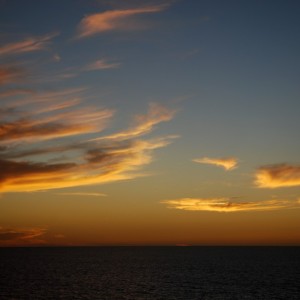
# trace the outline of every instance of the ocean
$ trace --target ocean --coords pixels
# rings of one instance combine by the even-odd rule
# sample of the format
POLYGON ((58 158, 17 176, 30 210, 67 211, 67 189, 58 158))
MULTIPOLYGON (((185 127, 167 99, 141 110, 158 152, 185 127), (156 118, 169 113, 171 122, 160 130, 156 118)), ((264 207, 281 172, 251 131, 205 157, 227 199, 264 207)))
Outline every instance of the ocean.
POLYGON ((300 299, 300 247, 86 247, 52 248, 0 248, 0 300, 11 299, 108 299, 142 299, 156 300, 163 299, 223 299, 300 299))

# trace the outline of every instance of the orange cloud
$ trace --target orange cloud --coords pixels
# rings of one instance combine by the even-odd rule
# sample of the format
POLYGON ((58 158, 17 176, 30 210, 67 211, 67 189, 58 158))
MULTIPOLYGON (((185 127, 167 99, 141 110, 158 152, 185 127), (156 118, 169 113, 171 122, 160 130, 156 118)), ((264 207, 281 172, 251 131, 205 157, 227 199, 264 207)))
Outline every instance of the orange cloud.
POLYGON ((53 189, 95 184, 101 184, 115 181, 132 179, 138 177, 146 175, 137 171, 142 166, 148 164, 152 161, 152 150, 163 147, 171 142, 166 138, 144 141, 133 141, 126 143, 118 143, 107 145, 87 145, 88 149, 82 149, 80 156, 73 160, 77 162, 52 164, 47 162, 39 163, 26 161, 18 162, 10 160, 0 160, 0 168, 2 171, 0 179, 0 191, 5 192, 12 192, 33 191, 53 189))
POLYGON ((82 100, 81 95, 82 89, 65 90, 65 91, 46 93, 39 93, 23 99, 6 103, 6 108, 4 101, 2 111, 6 112, 2 115, 0 109, 0 143, 9 143, 13 141, 31 141, 45 140, 101 131, 107 125, 107 121, 112 117, 114 112, 107 109, 99 109, 92 107, 80 107, 82 100))
POLYGON ((119 132, 118 133, 98 138, 93 140, 124 140, 129 139, 143 135, 148 133, 153 130, 155 125, 159 124, 159 123, 168 121, 172 119, 176 113, 176 110, 170 110, 163 106, 156 103, 151 103, 149 106, 149 112, 145 115, 139 115, 135 117, 135 125, 131 128, 127 130, 119 132))
POLYGON ((299 208, 300 206, 295 202, 283 200, 273 200, 246 202, 231 202, 230 199, 226 198, 206 199, 204 198, 181 198, 183 199, 169 200, 165 200, 160 203, 166 204, 168 208, 183 210, 192 211, 202 211, 225 212, 229 212, 252 211, 262 211, 282 209, 289 208, 299 208))
POLYGON ((46 229, 40 228, 4 228, 0 227, 0 246, 8 246, 29 245, 33 245, 44 244, 45 242, 43 238, 43 237, 46 233, 46 229))
POLYGON ((0 56, 3 55, 8 55, 19 54, 29 52, 37 51, 47 49, 48 46, 51 39, 52 39, 59 34, 57 33, 53 33, 38 37, 31 37, 18 42, 6 44, 6 45, 0 47, 0 56))
POLYGON ((263 166, 258 169, 255 175, 256 179, 255 181, 256 185, 260 188, 276 188, 285 187, 300 186, 300 165, 278 164, 273 165, 263 166))
POLYGON ((58 195, 75 196, 84 196, 101 197, 106 197, 107 195, 102 193, 98 193, 86 192, 67 192, 65 193, 57 193, 58 195))
MULTIPOLYGON (((78 27, 78 37, 81 38, 90 36, 108 31, 128 29, 128 23, 133 16, 143 14, 150 13, 154 13, 162 11, 166 8, 166 5, 158 5, 156 6, 150 6, 137 8, 127 9, 112 10, 94 14, 89 15, 84 17, 81 21, 78 27)), ((133 30, 138 28, 134 27, 133 30)))
POLYGON ((70 91, 51 93, 37 98, 36 102, 31 99, 18 100, 15 106, 8 106, 0 110, 0 167, 2 171, 0 175, 0 192, 11 192, 34 191, 104 183, 114 181, 131 179, 146 175, 138 171, 142 166, 148 164, 152 161, 152 151, 165 146, 171 142, 172 136, 168 136, 158 139, 142 140, 136 139, 142 134, 150 132, 155 124, 172 119, 174 112, 158 105, 151 105, 150 112, 146 115, 136 117, 139 130, 132 129, 114 135, 119 138, 104 137, 100 138, 99 134, 113 115, 113 111, 106 109, 98 110, 92 107, 78 108, 79 102, 74 98, 69 99, 69 95, 75 96, 77 91, 71 90, 70 91), (87 140, 81 134, 97 135, 99 138, 87 140), (72 136, 72 142, 66 138, 72 136))
POLYGON ((0 138, 2 143, 6 141, 38 139, 43 140, 75 135, 100 131, 104 128, 106 119, 110 118, 112 115, 112 111, 107 110, 101 111, 77 110, 77 111, 58 114, 54 116, 46 116, 45 118, 35 119, 33 116, 25 118, 19 118, 13 121, 1 122, 0 125, 0 138))
POLYGON ((237 159, 232 157, 226 158, 211 158, 205 157, 203 158, 195 159, 192 161, 199 163, 210 164, 222 167, 226 170, 232 170, 236 168, 238 163, 238 161, 237 159))

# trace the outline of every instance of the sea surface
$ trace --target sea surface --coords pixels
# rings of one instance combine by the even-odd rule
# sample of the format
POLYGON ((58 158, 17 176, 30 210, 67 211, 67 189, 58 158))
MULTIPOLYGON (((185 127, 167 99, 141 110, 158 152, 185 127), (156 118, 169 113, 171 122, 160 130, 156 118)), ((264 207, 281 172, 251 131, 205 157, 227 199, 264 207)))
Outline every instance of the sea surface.
POLYGON ((12 299, 112 299, 156 299, 256 299, 300 299, 300 247, 76 247, 72 248, 0 248, 0 300, 12 299))

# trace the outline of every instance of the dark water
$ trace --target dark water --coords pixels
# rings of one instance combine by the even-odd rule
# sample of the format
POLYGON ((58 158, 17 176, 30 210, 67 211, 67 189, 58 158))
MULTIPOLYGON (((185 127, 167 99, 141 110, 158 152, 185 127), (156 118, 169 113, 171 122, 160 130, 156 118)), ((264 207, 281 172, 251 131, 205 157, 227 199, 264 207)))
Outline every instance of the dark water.
POLYGON ((88 248, 0 248, 0 299, 140 299, 253 299, 300 299, 300 247, 92 247, 88 248))

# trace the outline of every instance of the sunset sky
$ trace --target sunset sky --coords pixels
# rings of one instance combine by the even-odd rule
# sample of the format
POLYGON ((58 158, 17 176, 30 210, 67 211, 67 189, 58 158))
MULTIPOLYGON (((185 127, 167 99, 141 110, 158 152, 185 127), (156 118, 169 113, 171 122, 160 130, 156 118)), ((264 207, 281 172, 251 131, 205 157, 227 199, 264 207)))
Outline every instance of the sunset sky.
POLYGON ((139 0, 1 0, 0 5, 0 216, 0 246, 91 245, 300 245, 300 119, 300 2, 293 0, 177 0, 171 1, 139 0))

